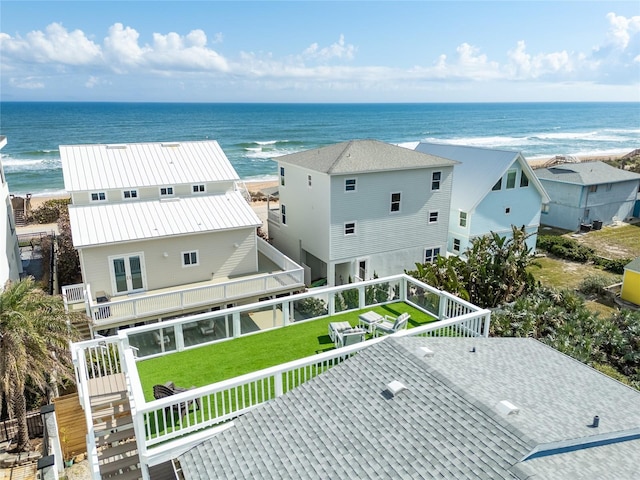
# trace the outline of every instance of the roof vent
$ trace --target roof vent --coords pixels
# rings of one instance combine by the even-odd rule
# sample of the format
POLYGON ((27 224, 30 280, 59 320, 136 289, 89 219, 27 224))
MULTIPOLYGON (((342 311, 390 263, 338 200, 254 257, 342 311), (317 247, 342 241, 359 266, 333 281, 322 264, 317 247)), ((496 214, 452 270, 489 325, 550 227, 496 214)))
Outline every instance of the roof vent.
POLYGON ((106 148, 109 149, 126 149, 128 145, 124 144, 109 144, 111 145, 106 145, 106 148))
POLYGON ((420 348, 417 348, 415 354, 419 357, 425 358, 429 358, 434 356, 434 351, 426 347, 419 347, 420 348))
POLYGON ((164 147, 171 147, 175 148, 176 147, 180 147, 180 143, 162 143, 161 146, 164 147))
POLYGON ((520 410, 517 406, 506 400, 503 400, 498 403, 496 407, 497 411, 502 415, 505 416, 518 414, 520 410))
POLYGON ((395 380, 386 385, 387 389, 387 390, 392 397, 394 397, 403 391, 407 389, 407 387, 402 383, 399 381, 395 380))

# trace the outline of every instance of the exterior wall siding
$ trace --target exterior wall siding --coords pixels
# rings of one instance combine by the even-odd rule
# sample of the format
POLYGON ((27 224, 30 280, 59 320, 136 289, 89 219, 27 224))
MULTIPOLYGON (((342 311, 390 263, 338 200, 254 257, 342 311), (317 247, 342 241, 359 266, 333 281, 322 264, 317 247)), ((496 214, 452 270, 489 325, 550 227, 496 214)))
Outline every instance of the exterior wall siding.
POLYGON ((142 252, 144 257, 145 290, 154 290, 214 279, 246 274, 256 273, 258 269, 257 260, 257 249, 255 231, 251 228, 228 231, 126 243, 81 249, 81 264, 84 282, 91 285, 92 292, 103 291, 110 295, 114 295, 109 257, 114 256, 142 252), (198 250, 198 265, 182 267, 182 252, 198 250))
POLYGON ((540 179, 550 198, 548 212, 541 214, 541 224, 571 230, 578 230, 584 215, 583 198, 583 190, 580 185, 559 183, 540 179))
MULTIPOLYGON (((15 281, 19 279, 22 267, 16 231, 15 221, 7 183, 3 181, 0 185, 0 194, 4 207, 2 212, 0 212, 0 227, 4 233, 2 237, 3 239, 3 250, 5 254, 0 261, 0 292, 4 289, 5 283, 9 280, 15 281)), ((5 179, 3 173, 1 178, 5 179)))
POLYGON ((640 272, 637 272, 626 269, 623 278, 623 283, 621 293, 621 298, 626 301, 633 303, 640 306, 640 272))
POLYGON ((331 181, 331 201, 332 207, 330 232, 331 240, 331 262, 335 264, 363 257, 371 257, 370 275, 374 269, 379 276, 401 273, 405 268, 415 268, 415 263, 424 261, 424 247, 440 247, 443 254, 446 245, 453 173, 453 167, 360 174, 356 176, 332 176, 331 181), (443 172, 439 190, 431 191, 431 176, 434 171, 443 172), (401 193, 400 212, 391 212, 391 193, 401 193), (345 192, 346 178, 356 178, 356 192, 345 192), (354 235, 345 235, 345 222, 356 222, 356 231, 354 235), (429 223, 429 213, 438 211, 438 223, 429 223), (386 261, 373 261, 379 257, 386 256, 386 261))

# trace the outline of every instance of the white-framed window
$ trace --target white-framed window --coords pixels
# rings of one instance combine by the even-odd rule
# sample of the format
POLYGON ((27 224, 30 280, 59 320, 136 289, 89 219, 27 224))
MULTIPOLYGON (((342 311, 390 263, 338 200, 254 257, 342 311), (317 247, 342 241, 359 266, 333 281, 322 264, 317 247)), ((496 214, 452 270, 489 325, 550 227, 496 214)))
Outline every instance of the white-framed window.
POLYGON ((123 198, 126 200, 134 199, 138 198, 138 191, 134 189, 129 189, 131 190, 123 190, 123 198))
POLYGON ((439 212, 440 211, 429 211, 429 224, 433 224, 438 222, 439 212))
POLYGON ((511 211, 510 207, 506 207, 505 210, 505 215, 509 215, 511 211))
POLYGON ((355 235, 356 231, 356 222, 354 221, 352 222, 345 222, 344 227, 344 234, 347 235, 355 235))
POLYGON ((312 187, 312 177, 311 175, 307 175, 308 186, 309 188, 312 187))
POLYGON ((458 252, 459 252, 461 247, 461 243, 460 239, 454 238, 453 241, 453 251, 458 252))
POLYGON ((529 185, 529 180, 527 176, 523 170, 521 173, 520 182, 520 186, 521 188, 528 187, 529 185))
POLYGON ((90 198, 92 202, 105 201, 106 201, 106 193, 104 192, 93 192, 90 194, 90 198))
POLYGON ((466 227, 467 225, 467 214, 468 213, 460 211, 462 212, 459 212, 459 226, 462 227, 466 227))
POLYGON ((192 251, 182 252, 182 266, 185 267, 196 266, 199 264, 198 251, 196 250, 192 251))
POLYGON ((173 196, 174 194, 174 187, 172 186, 167 186, 163 187, 160 187, 160 195, 163 196, 173 196))
POLYGON ((280 206, 281 214, 281 224, 286 225, 286 207, 284 204, 280 206))
POLYGON ((440 190, 440 188, 442 177, 442 172, 438 171, 436 172, 432 172, 431 190, 433 191, 440 190))
POLYGON ((424 259, 424 263, 433 263, 439 255, 440 254, 440 250, 439 246, 434 248, 426 248, 425 251, 424 259))
POLYGON ((356 191, 356 179, 354 178, 348 178, 350 179, 345 179, 345 191, 348 192, 352 191, 356 191))
POLYGON ((501 190, 502 186, 502 178, 500 178, 492 188, 492 191, 497 191, 501 190))
POLYGON ((400 212, 401 202, 401 195, 400 191, 395 193, 391 193, 390 212, 400 212))
POLYGON ((507 173, 506 189, 514 189, 516 184, 517 170, 513 169, 515 170, 509 170, 507 173))
POLYGON ((195 184, 193 185, 192 186, 192 193, 196 194, 199 193, 204 193, 206 192, 206 188, 204 184, 195 184))
POLYGON ((285 168, 281 166, 280 169, 280 184, 281 186, 285 186, 285 168))

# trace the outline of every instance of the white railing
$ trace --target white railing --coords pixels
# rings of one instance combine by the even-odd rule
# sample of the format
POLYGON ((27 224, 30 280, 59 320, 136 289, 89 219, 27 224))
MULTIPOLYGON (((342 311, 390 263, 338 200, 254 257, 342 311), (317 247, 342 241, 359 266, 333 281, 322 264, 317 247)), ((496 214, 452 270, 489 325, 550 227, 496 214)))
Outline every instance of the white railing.
MULTIPOLYGON (((86 383, 89 379, 108 374, 123 372, 127 380, 140 455, 149 460, 157 452, 184 445, 195 432, 221 424, 281 395, 316 376, 361 350, 387 338, 382 337, 309 357, 148 402, 144 398, 132 348, 137 348, 136 341, 143 337, 158 334, 158 338, 163 338, 167 332, 174 335, 169 346, 161 342, 156 351, 145 354, 156 356, 199 346, 186 346, 183 334, 203 320, 220 317, 226 319, 227 337, 240 336, 240 316, 244 313, 267 310, 278 310, 282 316, 281 329, 302 319, 297 317, 296 305, 312 303, 318 310, 308 321, 386 303, 405 302, 439 320, 426 325, 398 332, 397 336, 418 336, 429 337, 448 336, 469 337, 488 336, 491 313, 403 274, 343 286, 314 289, 308 292, 240 307, 197 315, 119 331, 118 336, 72 345, 82 405, 87 405, 86 383), (348 290, 358 293, 349 310, 337 311, 338 297, 348 290), (118 342, 117 351, 109 346, 118 342)), ((205 339, 200 344, 230 339, 217 340, 205 339)), ((87 426, 92 429, 90 414, 87 426)), ((139 357, 145 356, 141 349, 139 357)))
POLYGON ((277 224, 280 224, 281 218, 280 209, 269 209, 268 211, 267 218, 268 220, 277 224))
POLYGON ((85 292, 83 284, 77 284, 73 285, 66 285, 61 287, 63 300, 66 305, 85 302, 85 292))

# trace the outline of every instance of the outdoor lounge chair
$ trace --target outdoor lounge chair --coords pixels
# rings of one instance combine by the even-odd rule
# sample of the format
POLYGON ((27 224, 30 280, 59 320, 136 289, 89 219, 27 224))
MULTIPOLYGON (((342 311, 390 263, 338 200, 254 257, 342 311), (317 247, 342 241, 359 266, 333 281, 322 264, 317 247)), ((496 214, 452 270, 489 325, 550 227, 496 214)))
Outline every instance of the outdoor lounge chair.
POLYGON ((380 334, 392 334, 398 331, 407 327, 408 320, 410 317, 409 313, 403 313, 396 318, 387 315, 383 321, 375 325, 375 336, 378 336, 380 334))
MULTIPOLYGON (((188 389, 177 387, 172 382, 168 382, 163 385, 159 384, 153 386, 153 393, 155 399, 165 398, 173 395, 187 391, 188 389)), ((189 412, 191 405, 195 405, 195 410, 199 410, 200 406, 199 399, 179 403, 166 408, 165 412, 171 409, 181 417, 189 412)))
POLYGON ((207 320, 198 322, 198 327, 202 335, 210 335, 215 333, 215 323, 213 319, 209 319, 211 320, 207 320))
POLYGON ((155 342, 158 346, 162 346, 163 341, 165 346, 169 344, 170 342, 170 337, 166 335, 162 335, 162 339, 161 334, 157 331, 154 332, 154 338, 155 342))
POLYGON ((362 328, 349 328, 351 329, 342 330, 337 334, 335 344, 337 348, 344 347, 358 343, 363 342, 365 339, 366 330, 362 328))

